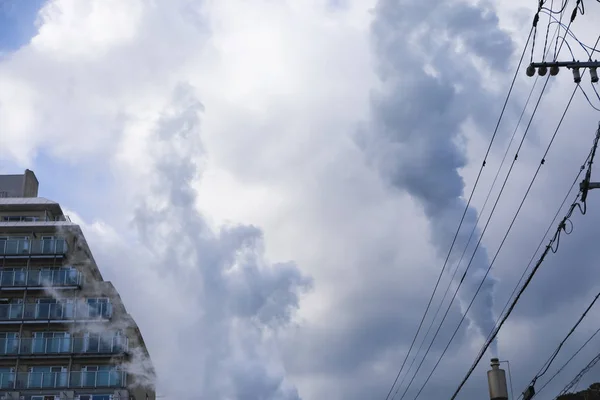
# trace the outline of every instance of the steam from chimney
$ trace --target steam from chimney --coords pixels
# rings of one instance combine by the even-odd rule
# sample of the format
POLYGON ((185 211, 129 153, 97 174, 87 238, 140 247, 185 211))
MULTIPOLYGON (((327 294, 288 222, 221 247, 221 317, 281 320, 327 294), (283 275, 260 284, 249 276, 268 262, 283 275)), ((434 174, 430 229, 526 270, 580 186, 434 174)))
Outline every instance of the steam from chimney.
MULTIPOLYGON (((466 203, 463 197, 464 183, 459 171, 468 163, 461 144, 466 123, 480 124, 486 132, 493 128, 495 116, 489 114, 502 101, 486 92, 472 58, 478 58, 500 69, 507 64, 498 59, 499 55, 509 60, 513 47, 508 36, 500 30, 494 13, 466 3, 434 1, 430 2, 411 2, 392 0, 379 0, 372 27, 372 39, 381 87, 372 97, 372 123, 357 134, 357 141, 371 162, 377 166, 383 176, 392 186, 409 194, 420 204, 430 223, 432 242, 440 259, 445 258, 466 203), (459 40, 466 53, 458 55, 455 50, 459 40)), ((485 338, 494 327, 493 302, 494 279, 488 275, 468 315, 469 320, 485 338)), ((458 295, 463 312, 474 294, 489 264, 486 250, 480 246, 458 295)), ((476 209, 470 207, 448 263, 448 271, 455 267, 477 218, 476 209)), ((461 277, 472 253, 468 252, 456 277, 461 277)), ((480 233, 478 228, 474 236, 477 240, 480 233)), ((495 342, 491 351, 496 354, 495 342)))

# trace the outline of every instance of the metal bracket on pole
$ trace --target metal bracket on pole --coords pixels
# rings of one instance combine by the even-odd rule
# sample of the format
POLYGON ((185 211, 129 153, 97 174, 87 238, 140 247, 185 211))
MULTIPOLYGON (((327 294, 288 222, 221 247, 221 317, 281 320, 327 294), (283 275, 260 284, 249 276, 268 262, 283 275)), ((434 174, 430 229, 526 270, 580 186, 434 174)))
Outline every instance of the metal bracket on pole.
POLYGON ((591 83, 597 83, 599 80, 597 70, 600 66, 600 61, 588 61, 584 62, 574 61, 563 61, 561 62, 547 62, 531 63, 526 70, 526 74, 530 77, 534 76, 537 68, 539 76, 545 76, 549 70, 551 76, 556 76, 561 68, 572 69, 575 83, 580 83, 581 79, 580 68, 590 68, 591 83))
POLYGON ((582 193, 582 194, 581 198, 584 203, 586 201, 589 190, 596 189, 600 189, 600 182, 589 182, 589 180, 585 179, 580 183, 580 189, 582 193))

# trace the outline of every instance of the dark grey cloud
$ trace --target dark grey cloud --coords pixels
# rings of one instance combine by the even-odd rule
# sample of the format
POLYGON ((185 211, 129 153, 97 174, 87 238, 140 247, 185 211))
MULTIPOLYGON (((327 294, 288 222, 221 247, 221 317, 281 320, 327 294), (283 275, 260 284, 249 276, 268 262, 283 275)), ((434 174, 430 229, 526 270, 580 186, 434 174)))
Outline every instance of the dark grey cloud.
MULTIPOLYGON (((411 5, 395 1, 379 1, 372 28, 373 44, 382 83, 382 90, 374 94, 372 103, 373 123, 360 137, 360 142, 368 156, 380 168, 383 175, 394 187, 407 192, 418 200, 430 222, 433 242, 440 258, 444 258, 465 205, 463 194, 464 183, 458 171, 466 165, 466 157, 459 143, 463 126, 468 120, 475 120, 487 129, 493 126, 493 111, 499 99, 493 95, 487 95, 471 57, 476 56, 498 71, 504 71, 513 49, 509 35, 501 30, 493 10, 460 2, 447 3, 441 2, 411 5), (429 62, 437 72, 437 77, 427 73, 425 67, 429 62), (465 46, 464 54, 457 54, 458 46, 465 46)), ((493 295, 494 280, 490 275, 485 281, 477 299, 469 313, 470 318, 485 334, 494 326, 493 295)), ((489 263, 485 248, 481 247, 474 258, 460 295, 464 307, 475 292, 489 263)), ((472 207, 465 217, 465 228, 457 239, 456 249, 450 259, 449 268, 457 262, 478 214, 472 207)), ((469 261, 469 256, 462 262, 465 268, 469 261)))
MULTIPOLYGON (((464 184, 458 171, 466 165, 466 156, 460 144, 461 130, 466 122, 475 122, 476 129, 491 133, 504 98, 486 91, 472 58, 474 54, 508 82, 509 63, 516 55, 510 37, 498 28, 498 19, 492 10, 456 2, 449 4, 407 4, 395 1, 379 1, 373 26, 373 44, 382 86, 372 97, 373 124, 359 134, 358 141, 369 158, 393 187, 407 192, 421 204, 431 226, 433 241, 440 256, 444 257, 465 204, 462 198, 464 184), (456 53, 457 41, 468 49, 463 53, 456 53), (424 67, 430 62, 436 74, 429 74, 424 67)), ((527 326, 535 335, 527 349, 515 352, 528 338, 509 336, 507 327, 500 343, 506 356, 512 356, 516 390, 522 390, 574 321, 576 314, 562 326, 569 309, 578 305, 581 311, 593 296, 598 276, 594 263, 597 248, 591 242, 598 232, 585 223, 573 222, 582 239, 566 244, 573 237, 563 235, 561 253, 549 259, 511 317, 512 326, 527 326), (542 334, 547 329, 553 330, 551 335, 542 334)), ((546 167, 515 228, 494 270, 509 269, 498 274, 507 280, 490 279, 485 284, 469 315, 486 336, 531 254, 555 209, 544 207, 547 199, 562 198, 589 146, 567 146, 558 142, 555 147, 565 149, 561 155, 552 152, 549 156, 559 159, 550 170, 546 167), (544 221, 539 228, 531 222, 538 217, 544 221), (499 304, 494 304, 494 293, 501 293, 499 304), (582 157, 574 162, 572 157, 580 152, 582 157)), ((507 205, 491 222, 502 227, 496 231, 492 240, 486 240, 495 250, 514 212, 545 146, 559 115, 550 105, 541 109, 536 122, 543 116, 549 121, 531 131, 526 145, 534 147, 536 155, 529 149, 524 154, 530 161, 511 178, 518 181, 518 189, 509 188, 502 200, 507 205), (519 176, 527 171, 527 178, 519 176)), ((454 364, 442 364, 423 397, 450 395, 470 365, 478 349, 477 341, 471 337, 471 350, 458 340, 448 356, 454 364)), ((461 290, 461 299, 469 301, 490 261, 483 250, 474 258, 473 270, 461 290)), ((485 371, 487 364, 485 357, 461 394, 461 398, 475 398, 485 394, 485 371)), ((523 103, 524 88, 518 86, 514 96, 516 100, 505 117, 512 124, 523 103)), ((467 215, 465 233, 459 236, 457 248, 461 250, 478 214, 473 207, 467 215)), ((562 352, 567 358, 585 338, 581 334, 562 352)), ((580 130, 582 119, 566 123, 564 130, 580 130)), ((552 394, 560 383, 549 385, 547 396, 552 394)), ((592 211, 585 218, 592 222, 596 213, 592 211)), ((560 377, 576 373, 575 366, 560 377)), ((446 329, 452 330, 456 323, 447 323, 446 329)), ((547 93, 557 93, 550 84, 547 93)))

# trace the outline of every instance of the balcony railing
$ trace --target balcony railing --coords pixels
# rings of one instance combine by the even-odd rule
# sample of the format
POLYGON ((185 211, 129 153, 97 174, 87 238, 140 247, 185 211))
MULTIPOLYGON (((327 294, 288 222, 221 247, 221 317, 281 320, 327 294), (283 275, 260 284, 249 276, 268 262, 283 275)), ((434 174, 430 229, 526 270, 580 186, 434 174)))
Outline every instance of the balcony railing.
POLYGON ((53 222, 57 221, 62 222, 71 222, 69 216, 65 215, 60 215, 52 217, 48 215, 43 217, 37 216, 4 216, 0 218, 0 222, 53 222))
POLYGON ((108 371, 100 371, 48 372, 8 372, 0 373, 0 389, 44 389, 85 388, 116 388, 125 387, 127 375, 124 371, 114 370, 108 371))
POLYGON ((29 270, 22 268, 23 269, 5 270, 0 270, 0 286, 3 287, 65 287, 78 286, 81 284, 82 276, 80 272, 73 268, 51 269, 45 269, 29 270))
POLYGON ((116 335, 108 337, 92 336, 88 337, 66 337, 44 338, 0 338, 0 356, 25 355, 37 355, 35 356, 72 354, 85 355, 109 355, 122 354, 128 350, 128 338, 123 336, 116 335))
POLYGON ((103 319, 109 319, 112 315, 112 305, 108 303, 89 304, 73 303, 41 303, 19 304, 0 304, 0 321, 17 321, 22 320, 31 321, 40 320, 44 321, 48 320, 103 319))
POLYGON ((15 255, 65 255, 68 249, 67 244, 65 239, 37 239, 33 240, 13 239, 7 239, 5 240, 0 240, 0 255, 8 255, 6 256, 15 255))

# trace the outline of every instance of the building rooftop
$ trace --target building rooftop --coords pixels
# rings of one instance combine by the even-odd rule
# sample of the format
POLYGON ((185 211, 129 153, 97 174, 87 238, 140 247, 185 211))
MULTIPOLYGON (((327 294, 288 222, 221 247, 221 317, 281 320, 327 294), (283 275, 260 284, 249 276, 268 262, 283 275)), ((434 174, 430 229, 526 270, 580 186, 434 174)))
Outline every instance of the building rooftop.
POLYGON ((36 177, 33 171, 26 169, 23 174, 14 174, 0 175, 0 198, 13 197, 37 197, 38 195, 39 182, 36 177))

